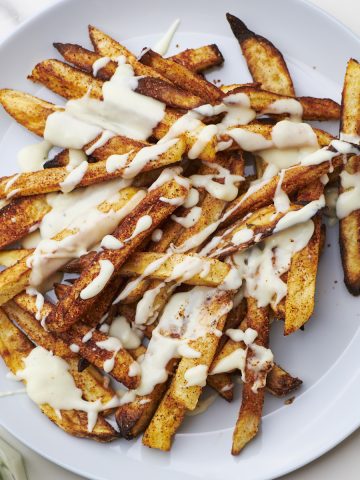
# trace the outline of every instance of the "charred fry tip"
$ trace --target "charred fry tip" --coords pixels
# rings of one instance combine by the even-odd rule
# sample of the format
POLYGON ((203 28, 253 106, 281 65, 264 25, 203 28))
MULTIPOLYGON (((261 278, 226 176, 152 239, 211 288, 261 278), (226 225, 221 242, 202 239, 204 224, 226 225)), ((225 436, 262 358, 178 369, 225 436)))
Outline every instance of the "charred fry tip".
POLYGON ((227 12, 226 17, 233 32, 238 41, 241 42, 246 39, 250 37, 256 36, 256 34, 250 30, 248 28, 243 21, 242 21, 237 17, 227 12))

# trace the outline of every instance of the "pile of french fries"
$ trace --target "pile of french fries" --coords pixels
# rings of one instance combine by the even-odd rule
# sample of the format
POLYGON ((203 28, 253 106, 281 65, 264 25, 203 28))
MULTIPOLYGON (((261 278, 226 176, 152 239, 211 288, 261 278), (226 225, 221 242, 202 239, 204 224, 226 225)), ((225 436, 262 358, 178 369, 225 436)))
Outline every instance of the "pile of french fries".
MULTIPOLYGON (((356 187, 341 183, 342 174, 360 175, 360 69, 359 63, 351 58, 347 65, 341 106, 332 100, 297 96, 283 56, 269 40, 249 30, 242 21, 228 13, 227 18, 248 65, 254 83, 217 87, 205 79, 206 70, 224 63, 222 55, 216 44, 190 49, 167 58, 149 49, 137 57, 114 39, 91 25, 88 30, 94 51, 72 44, 54 43, 63 60, 47 59, 37 64, 28 78, 69 101, 87 96, 102 101, 104 83, 112 79, 121 56, 139 78, 135 92, 163 103, 165 114, 146 141, 114 134, 101 144, 96 136, 82 148, 87 169, 74 187, 77 192, 126 177, 117 197, 104 198, 98 209, 103 214, 123 211, 110 234, 116 247, 94 245, 65 262, 57 270, 59 276, 39 292, 32 284, 34 260, 46 262, 46 251, 35 257, 34 246, 27 241, 38 232, 44 218, 52 211, 51 196, 73 195, 62 190, 67 181, 72 152, 65 147, 52 158, 45 158, 41 168, 0 179, 1 216, 0 229, 0 321, 0 354, 11 373, 19 375, 34 349, 41 347, 67 362, 68 371, 85 401, 102 403, 94 427, 89 429, 87 412, 75 409, 59 411, 50 404, 39 404, 41 411, 60 428, 73 435, 107 443, 120 437, 132 439, 143 433, 143 445, 168 451, 188 411, 196 411, 206 384, 227 401, 232 402, 235 376, 243 378, 242 401, 233 436, 232 454, 237 455, 259 430, 266 390, 279 398, 297 390, 303 382, 274 362, 269 347, 269 331, 273 319, 283 320, 285 336, 303 328, 313 313, 318 263, 325 240, 322 206, 323 192, 329 185, 346 194, 356 187), (295 100, 301 107, 302 120, 340 120, 340 142, 325 131, 313 128, 319 147, 330 154, 327 161, 291 165, 263 181, 267 165, 252 149, 234 141, 231 130, 235 127, 270 142, 273 129, 290 114, 270 107, 295 100), (279 278, 285 292, 278 302, 275 296, 263 304, 251 293, 250 278, 228 284, 238 257, 263 248, 264 242, 275 237, 286 214, 300 215, 308 207, 314 228, 309 242, 294 254, 279 278), (169 148, 147 161, 131 179, 126 178, 138 153, 167 139, 175 122, 206 104, 215 110, 198 124, 204 133, 223 119, 216 109, 231 94, 244 94, 255 117, 245 124, 231 125, 227 131, 210 134, 200 149, 194 131, 180 130, 169 148), (142 388, 158 337, 180 339, 189 321, 197 328, 209 321, 211 326, 185 343, 194 355, 176 353, 167 360, 166 371, 150 389, 142 388), (175 312, 182 322, 178 330, 166 331, 162 325, 175 296, 185 293, 195 301, 194 313, 175 312), (113 155, 123 155, 126 161, 110 171, 107 161, 113 155), (286 209, 279 209, 275 199, 280 191, 290 199, 286 209), (116 348, 101 347, 114 343, 112 321, 121 325, 116 348), (230 359, 240 359, 227 369, 220 367, 230 359), (114 412, 118 429, 107 420, 114 412), (122 396, 116 389, 114 381, 123 384, 122 396), (137 336, 133 343, 121 340, 127 336, 137 336), (100 288, 97 282, 106 275, 100 288)), ((48 117, 64 108, 20 91, 1 89, 0 104, 14 120, 33 133, 43 138, 48 117)), ((340 219, 340 247, 346 285, 351 294, 360 295, 360 208, 340 219)), ((67 225, 51 239, 57 242, 75 238, 78 232, 67 225)), ((252 289, 260 288, 254 279, 252 289)))

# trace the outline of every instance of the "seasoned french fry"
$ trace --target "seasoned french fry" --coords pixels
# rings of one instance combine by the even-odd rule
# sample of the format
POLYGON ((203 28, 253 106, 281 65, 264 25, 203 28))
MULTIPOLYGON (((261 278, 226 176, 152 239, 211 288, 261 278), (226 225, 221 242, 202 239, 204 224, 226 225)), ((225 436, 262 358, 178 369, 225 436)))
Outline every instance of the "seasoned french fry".
POLYGON ((150 67, 157 71, 163 76, 179 87, 194 93, 205 101, 205 102, 212 103, 219 101, 223 96, 222 91, 212 84, 196 74, 192 72, 182 65, 170 59, 166 59, 157 53, 149 49, 141 56, 140 61, 141 63, 150 67))
POLYGON ((15 250, 8 250, 0 251, 0 265, 7 267, 13 266, 16 263, 23 258, 31 253, 31 250, 25 249, 17 249, 15 250))
POLYGON ((303 383, 301 379, 292 376, 278 365, 274 364, 274 365, 270 372, 268 373, 266 383, 266 389, 272 394, 276 396, 281 397, 287 395, 300 387, 303 383))
MULTIPOLYGON (((156 77, 139 77, 135 91, 141 94, 149 96, 158 100, 173 108, 191 109, 199 106, 204 103, 200 98, 175 86, 168 82, 156 77)), ((101 58, 99 54, 89 51, 78 45, 56 43, 54 45, 64 58, 65 60, 91 75, 93 70, 92 66, 95 61, 101 58)), ((105 81, 110 79, 115 72, 118 64, 114 61, 110 61, 107 65, 98 71, 96 77, 105 81)))
POLYGON ((78 365, 79 357, 71 351, 69 347, 61 338, 57 338, 52 334, 43 329, 38 320, 32 315, 18 306, 14 300, 4 305, 3 309, 12 321, 14 321, 30 339, 35 344, 51 351, 56 355, 62 357, 69 363, 71 373, 73 376, 76 384, 83 392, 84 398, 89 401, 95 401, 100 398, 104 404, 109 402, 115 394, 111 387, 104 385, 104 379, 94 367, 89 367, 81 372, 78 371, 78 365))
MULTIPOLYGON (((247 356, 245 369, 246 383, 244 383, 242 395, 242 401, 238 419, 233 434, 232 455, 238 455, 248 442, 257 434, 261 420, 264 398, 264 388, 259 388, 256 394, 252 389, 255 380, 253 371, 249 366, 249 358, 253 354, 249 348, 247 356)), ((248 309, 247 314, 247 324, 248 328, 252 328, 259 333, 254 343, 263 347, 267 347, 269 339, 269 315, 268 308, 258 308, 256 300, 250 297, 247 300, 248 309)))
MULTIPOLYGON (((123 348, 116 352, 106 350, 99 347, 96 342, 105 342, 109 337, 105 334, 81 322, 79 322, 66 332, 58 335, 52 343, 54 347, 60 356, 65 356, 68 350, 66 346, 74 344, 78 345, 80 357, 81 356, 100 369, 104 369, 104 362, 108 361, 113 358, 113 368, 109 373, 112 377, 121 382, 129 388, 136 388, 139 381, 139 375, 133 376, 129 375, 129 369, 135 359, 123 348), (85 335, 89 337, 87 341, 83 341, 85 335)), ((14 303, 27 312, 33 315, 37 313, 35 298, 25 293, 21 293, 14 298, 14 303)), ((53 312, 54 306, 46 301, 39 314, 43 317, 47 317, 53 312)), ((31 330, 32 339, 40 343, 42 337, 38 329, 36 330, 31 330)))
POLYGON ((187 193, 187 188, 174 181, 170 181, 156 189, 151 191, 147 195, 138 205, 120 224, 113 235, 120 241, 125 242, 124 247, 118 250, 105 250, 97 254, 92 264, 82 273, 80 277, 75 283, 69 295, 64 298, 57 306, 56 310, 49 316, 47 326, 54 331, 65 331, 83 315, 96 301, 97 294, 85 300, 80 297, 81 291, 97 277, 100 271, 100 260, 108 260, 113 264, 115 273, 125 260, 145 238, 155 229, 157 225, 175 210, 176 206, 170 203, 162 201, 160 197, 169 199, 178 198, 184 198, 187 193), (151 223, 147 229, 132 237, 139 220, 145 216, 151 217, 151 223))
POLYGON ((119 56, 124 56, 126 59, 132 66, 136 75, 141 76, 147 76, 160 78, 167 81, 160 73, 149 67, 140 63, 132 53, 122 45, 100 30, 93 26, 89 25, 89 36, 95 51, 102 56, 107 56, 116 61, 119 56))
MULTIPOLYGON (((78 437, 90 438, 102 442, 108 442, 118 438, 118 433, 105 420, 101 414, 99 414, 97 422, 92 432, 88 432, 87 425, 87 413, 73 410, 61 411, 61 417, 56 414, 55 410, 48 405, 43 405, 39 408, 49 419, 66 432, 78 437)), ((11 323, 4 311, 0 309, 0 354, 8 367, 13 374, 22 369, 24 365, 24 360, 31 352, 33 345, 21 331, 11 323)))
POLYGON ((260 83, 264 89, 284 95, 294 96, 295 94, 292 80, 284 59, 280 51, 267 39, 249 30, 245 24, 235 16, 228 13, 227 18, 234 35, 237 39, 244 55, 249 69, 254 81, 260 83))
POLYGON ((31 231, 51 209, 44 196, 31 196, 13 200, 7 205, 0 210, 0 248, 4 247, 20 239, 31 231))
POLYGON ((222 398, 229 402, 233 401, 234 388, 234 384, 231 379, 231 375, 225 373, 214 375, 209 375, 207 378, 207 385, 217 391, 222 398))
POLYGON ((188 49, 170 57, 170 59, 182 65, 191 71, 199 73, 203 71, 212 67, 220 66, 224 61, 224 59, 219 49, 216 44, 213 44, 201 47, 192 49, 188 49))
MULTIPOLYGON (((28 262, 32 254, 22 258, 22 259, 12 266, 1 272, 0 273, 0 305, 5 303, 23 290, 28 286, 31 273, 31 269, 28 262)), ((106 213, 113 209, 113 210, 117 211, 124 207, 139 190, 132 187, 128 187, 120 191, 118 200, 117 198, 114 203, 106 201, 100 204, 97 208, 102 212, 106 213)), ((52 240, 61 240, 66 237, 77 234, 77 232, 71 229, 64 229, 55 236, 52 240)))
MULTIPOLYGON (((360 218, 360 210, 355 210, 344 218, 339 221, 339 235, 341 256, 344 273, 344 280, 347 288, 351 294, 356 295, 360 294, 360 218)), ((360 156, 356 156, 351 158, 345 168, 345 172, 352 174, 359 174, 360 170, 360 156)), ((341 194, 344 190, 341 186, 340 190, 341 194)))
POLYGON ((8 89, 0 89, 0 103, 10 116, 11 116, 19 123, 30 131, 42 137, 47 117, 54 112, 63 110, 62 108, 28 94, 14 90, 8 89))
POLYGON ((347 66, 342 95, 342 106, 340 127, 340 131, 343 134, 355 137, 360 136, 360 100, 359 102, 360 95, 360 65, 358 61, 354 59, 350 59, 347 66))
MULTIPOLYGON (((301 97, 292 97, 264 90, 258 87, 250 86, 232 86, 231 90, 227 90, 233 93, 244 93, 249 97, 251 106, 257 113, 266 113, 270 106, 275 102, 281 100, 295 100, 299 102, 303 110, 302 115, 302 120, 338 120, 340 117, 340 105, 331 99, 325 98, 301 97)), ((276 116, 273 112, 272 115, 276 116)))

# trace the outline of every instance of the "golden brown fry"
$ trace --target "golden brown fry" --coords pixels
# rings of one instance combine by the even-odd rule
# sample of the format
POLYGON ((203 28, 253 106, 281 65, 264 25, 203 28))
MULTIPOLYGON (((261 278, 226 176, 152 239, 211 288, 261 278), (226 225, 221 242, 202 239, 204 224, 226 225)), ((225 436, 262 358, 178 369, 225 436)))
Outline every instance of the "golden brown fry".
MULTIPOLYGON (((229 265, 216 259, 211 259, 203 258, 204 267, 209 266, 210 270, 206 275, 202 276, 198 273, 191 278, 186 280, 184 283, 191 285, 198 285, 214 287, 220 285, 224 280, 230 269, 229 265)), ((135 252, 119 270, 119 274, 126 276, 138 276, 143 274, 147 266, 153 262, 162 258, 165 254, 159 254, 151 252, 135 252)), ((171 276, 175 267, 188 259, 191 255, 179 254, 173 254, 156 270, 148 276, 153 279, 166 280, 171 276)))
MULTIPOLYGON (((39 408, 48 418, 65 431, 75 436, 89 438, 103 442, 108 442, 118 438, 118 434, 105 420, 100 413, 96 424, 92 432, 88 432, 87 425, 87 413, 73 410, 61 411, 61 417, 59 417, 51 407, 47 405, 43 405, 39 408)), ((21 331, 11 323, 4 311, 0 308, 0 354, 13 375, 24 367, 24 360, 31 352, 33 345, 21 331)))
MULTIPOLYGON (((277 212, 274 205, 269 205, 258 210, 244 220, 240 220, 232 224, 231 230, 226 228, 224 232, 219 232, 218 235, 222 237, 218 244, 211 250, 207 252, 207 255, 222 258, 231 254, 237 251, 242 251, 254 245, 259 238, 264 239, 272 235, 278 223, 288 212, 277 212), (251 230, 253 234, 250 240, 238 242, 237 243, 236 236, 241 234, 242 230, 251 230)), ((288 211, 295 211, 301 209, 303 205, 291 204, 288 211)))
MULTIPOLYGON (((114 378, 130 388, 134 388, 138 385, 139 379, 139 375, 133 376, 129 376, 129 368, 133 361, 133 357, 122 347, 114 356, 114 352, 103 349, 98 346, 96 342, 108 340, 109 336, 81 322, 79 322, 66 332, 53 337, 53 341, 49 340, 60 356, 65 356, 68 349, 66 346, 73 344, 79 345, 79 355, 87 360, 92 364, 100 369, 103 369, 104 362, 114 357, 114 366, 109 374, 114 378), (88 333, 89 340, 83 342, 83 338, 88 333)), ((19 307, 32 315, 37 313, 35 298, 25 293, 21 293, 14 298, 14 301, 19 307)), ((47 317, 53 312, 54 306, 46 300, 39 314, 43 317, 47 317)), ((29 327, 33 340, 40 343, 43 338, 39 329, 31 329, 34 327, 29 327)))
POLYGON ((13 200, 7 205, 0 210, 0 248, 4 247, 20 239, 30 232, 42 219, 51 208, 48 204, 44 196, 31 196, 13 200))
POLYGON ((173 399, 168 391, 162 400, 143 436, 142 440, 142 444, 151 448, 156 448, 165 451, 170 451, 172 439, 183 420, 185 415, 185 408, 173 399))
POLYGON ((272 394, 276 396, 281 397, 287 395, 295 390, 300 387, 303 383, 301 379, 292 376, 278 365, 274 364, 274 365, 270 372, 268 373, 266 383, 266 389, 272 394))
POLYGON ((95 51, 102 56, 107 56, 116 61, 119 56, 125 56, 128 63, 130 63, 132 66, 136 75, 141 76, 147 76, 160 78, 167 81, 161 74, 151 68, 141 64, 131 52, 122 45, 100 30, 93 26, 89 25, 89 35, 95 51))
MULTIPOLYGON (((232 455, 238 455, 242 449, 257 434, 261 420, 264 398, 264 388, 259 388, 256 394, 252 390, 255 379, 253 370, 248 365, 248 359, 252 356, 252 351, 248 349, 245 371, 246 383, 244 383, 242 397, 242 401, 238 419, 233 434, 232 455)), ((248 298, 247 301, 248 308, 247 315, 247 324, 248 328, 252 328, 259 333, 255 341, 256 344, 264 347, 268 347, 269 337, 269 308, 258 308, 256 299, 248 298)))
POLYGON ((227 18, 234 35, 237 39, 239 43, 251 74, 255 82, 259 82, 265 90, 267 90, 284 95, 295 96, 294 86, 285 61, 280 51, 267 39, 249 30, 245 24, 235 16, 228 13, 227 18))
POLYGON ((18 306, 16 299, 3 306, 3 309, 12 321, 14 321, 30 339, 35 344, 44 348, 63 358, 69 363, 71 373, 74 378, 76 384, 83 392, 84 399, 88 401, 94 401, 101 398, 103 404, 109 402, 115 394, 111 387, 104 385, 104 378, 97 370, 90 366, 79 373, 78 366, 79 357, 71 351, 69 347, 61 338, 57 338, 52 334, 44 329, 36 318, 27 311, 18 306))
MULTIPOLYGON (((5 303, 23 290, 28 286, 31 272, 31 269, 28 264, 28 261, 31 255, 23 258, 15 264, 0 273, 0 305, 5 303)), ((120 190, 119 197, 113 202, 105 201, 98 206, 99 211, 106 213, 112 210, 117 211, 124 207, 139 190, 131 187, 120 190)), ((77 232, 72 229, 68 229, 66 228, 53 237, 53 240, 61 240, 77 232)))
POLYGON ((182 65, 187 68, 187 69, 197 73, 203 72, 205 70, 214 67, 222 65, 224 61, 224 59, 219 49, 216 44, 212 44, 201 47, 192 49, 188 49, 168 58, 182 65))
MULTIPOLYGON (((339 221, 339 235, 341 256, 344 273, 344 280, 347 288, 352 295, 360 295, 360 210, 356 210, 344 218, 339 221)), ((351 158, 345 167, 345 171, 351 174, 360 173, 360 156, 356 156, 351 158)), ((344 190, 341 186, 340 193, 344 190)))
MULTIPOLYGON (((47 169, 34 172, 28 172, 22 173, 18 176, 4 177, 0 180, 0 198, 5 198, 10 192, 14 198, 53 192, 61 190, 61 184, 70 173, 65 167, 60 167, 47 169), (7 188, 8 181, 16 177, 15 181, 7 188)), ((114 173, 108 173, 105 160, 89 164, 85 174, 77 186, 77 188, 91 185, 116 178, 121 177, 140 149, 133 149, 129 155, 125 167, 117 169, 114 173)), ((172 164, 180 161, 185 149, 185 145, 184 140, 180 138, 176 143, 171 146, 167 151, 160 155, 156 155, 154 160, 150 160, 144 167, 143 171, 147 171, 162 166, 172 164)))
MULTIPOLYGON (((244 216, 249 212, 255 211, 257 209, 272 203, 275 193, 277 184, 279 180, 278 174, 258 190, 249 195, 242 195, 229 204, 226 211, 231 212, 223 223, 223 225, 229 225, 236 219, 244 216)), ((330 167, 330 162, 326 161, 317 165, 303 166, 299 165, 286 170, 282 184, 282 188, 289 196, 323 175, 327 173, 330 167)), ((333 157, 332 164, 335 168, 343 164, 342 156, 333 157)))
POLYGON ((319 257, 319 251, 321 236, 321 215, 318 215, 313 218, 314 224, 314 233, 306 247, 293 255, 288 275, 287 284, 287 294, 285 302, 285 315, 284 334, 288 335, 294 332, 304 325, 309 319, 313 312, 315 301, 315 294, 316 280, 319 257))
POLYGON ((2 89, 0 92, 0 103, 10 116, 11 116, 19 123, 30 131, 42 137, 47 117, 56 111, 61 111, 62 108, 28 94, 19 91, 8 89, 2 89))
POLYGON ((342 106, 340 128, 340 132, 346 135, 354 136, 355 138, 360 135, 360 63, 354 59, 350 59, 347 66, 342 95, 342 106))
POLYGON ((31 250, 25 249, 16 249, 12 250, 6 250, 0 251, 0 265, 3 266, 8 267, 12 266, 20 260, 26 256, 31 253, 31 250))
POLYGON ((212 84, 196 74, 192 72, 182 65, 170 59, 166 59, 150 49, 145 52, 140 58, 140 62, 143 64, 151 67, 179 87, 193 93, 204 100, 205 102, 212 103, 222 100, 223 95, 222 91, 212 84))
POLYGON ((209 375, 207 378, 207 385, 212 388, 219 393, 219 395, 227 401, 230 402, 233 400, 234 389, 234 385, 230 375, 226 373, 222 373, 214 375, 209 375))
MULTIPOLYGON (((156 77, 140 77, 135 91, 139 93, 156 99, 174 108, 189 109, 195 108, 204 103, 200 98, 175 86, 168 82, 156 77)), ((76 67, 92 75, 93 71, 93 63, 97 60, 101 58, 101 55, 88 50, 78 45, 57 43, 54 45, 65 59, 76 67)), ((98 71, 96 77, 105 81, 110 79, 113 75, 118 65, 115 61, 110 61, 107 65, 98 71)))
POLYGON ((251 106, 257 113, 264 113, 271 104, 279 100, 292 99, 296 100, 301 104, 303 111, 302 116, 303 120, 338 120, 340 117, 340 108, 339 104, 332 100, 327 98, 301 97, 293 97, 279 94, 264 90, 258 87, 251 86, 245 85, 247 86, 232 86, 235 87, 230 89, 231 93, 244 93, 249 97, 251 106))
POLYGON ((172 199, 173 198, 185 197, 187 193, 187 188, 174 181, 170 181, 151 191, 147 195, 137 206, 120 224, 113 234, 119 240, 123 242, 126 241, 123 248, 118 250, 105 250, 97 254, 92 264, 82 273, 80 277, 75 283, 69 294, 62 301, 58 303, 56 310, 49 316, 48 323, 49 330, 60 331, 65 331, 74 323, 93 305, 97 298, 97 295, 84 301, 80 296, 81 291, 99 274, 100 268, 99 261, 107 259, 114 265, 114 272, 116 272, 129 256, 156 227, 162 221, 170 215, 175 210, 176 206, 160 200, 161 197, 172 199), (145 215, 151 216, 152 222, 150 227, 146 230, 131 238, 139 219, 145 215))

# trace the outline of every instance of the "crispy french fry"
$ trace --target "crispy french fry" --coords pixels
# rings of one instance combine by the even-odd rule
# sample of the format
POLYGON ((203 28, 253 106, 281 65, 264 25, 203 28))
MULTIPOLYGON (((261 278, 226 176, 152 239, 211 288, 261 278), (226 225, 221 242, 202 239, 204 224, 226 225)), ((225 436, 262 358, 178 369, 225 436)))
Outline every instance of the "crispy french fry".
MULTIPOLYGON (((168 82, 156 77, 140 77, 135 91, 141 94, 149 96, 158 100, 173 108, 191 109, 199 106, 204 103, 201 98, 173 85, 168 82)), ((54 45, 64 58, 65 60, 91 75, 93 71, 93 63, 102 57, 99 54, 85 49, 79 45, 55 43, 54 45)), ((115 72, 118 64, 114 61, 110 61, 107 65, 98 71, 96 77, 105 81, 110 79, 115 72)))
POLYGON ((14 250, 6 250, 0 251, 0 265, 7 267, 13 266, 16 263, 23 258, 31 253, 31 250, 25 249, 16 249, 14 250))
POLYGON ((266 388, 270 393, 276 396, 281 397, 287 395, 300 387, 303 383, 301 379, 292 376, 278 365, 274 364, 273 368, 271 370, 267 375, 266 388))
POLYGON ((216 44, 212 44, 201 47, 192 49, 188 49, 170 57, 170 59, 182 65, 191 71, 199 73, 210 68, 222 65, 224 61, 224 59, 219 49, 216 44))
MULTIPOLYGON (((23 290, 28 286, 31 273, 31 269, 28 264, 31 254, 23 258, 12 266, 1 272, 0 273, 0 305, 5 303, 23 290)), ((111 210, 119 211, 124 207, 139 190, 131 187, 120 190, 119 196, 114 203, 105 201, 98 206, 99 210, 105 213, 109 212, 111 210)), ((61 240, 66 237, 77 234, 76 231, 69 229, 64 229, 55 236, 52 240, 61 240)))
MULTIPOLYGON (((118 433, 105 420, 101 414, 98 416, 98 420, 92 432, 88 432, 87 425, 87 413, 73 410, 61 411, 61 417, 56 414, 55 410, 48 405, 41 405, 40 409, 49 419, 66 432, 78 437, 90 438, 102 442, 108 442, 118 438, 118 433)), ((0 354, 8 367, 13 374, 22 369, 24 365, 24 360, 31 352, 33 345, 21 331, 11 323, 4 311, 0 309, 0 354)))
MULTIPOLYGON (((79 322, 65 333, 59 334, 52 343, 61 356, 65 355, 67 351, 66 345, 75 344, 79 346, 79 355, 87 360, 92 364, 100 369, 104 368, 104 362, 113 358, 114 362, 113 368, 109 373, 111 376, 125 385, 129 388, 136 388, 139 381, 139 375, 129 376, 129 369, 134 360, 132 356, 123 348, 115 353, 99 347, 96 343, 106 341, 109 337, 105 334, 92 328, 82 322, 79 322), (87 341, 83 341, 85 335, 90 337, 87 341)), ((24 310, 32 315, 37 313, 35 298, 25 293, 20 293, 14 299, 14 303, 24 310)), ((46 301, 39 314, 43 317, 47 317, 53 312, 54 306, 46 301)), ((41 339, 39 331, 29 330, 34 337, 34 341, 39 342, 41 339)))
POLYGON ((145 52, 140 58, 140 62, 145 65, 151 67, 173 83, 181 88, 194 93, 208 103, 213 103, 221 100, 223 94, 220 89, 196 74, 192 72, 182 65, 170 59, 166 59, 150 49, 145 52))
POLYGON ((254 81, 260 83, 264 89, 277 93, 285 95, 294 96, 295 94, 293 83, 284 59, 280 51, 267 39, 249 30, 245 24, 235 16, 228 13, 227 18, 234 35, 238 40, 249 69, 254 81))
POLYGON ((14 90, 8 89, 0 89, 0 103, 10 116, 11 116, 19 123, 30 131, 42 137, 47 117, 56 111, 61 111, 62 108, 28 94, 14 90))
POLYGON ((20 239, 31 231, 51 209, 44 196, 33 196, 29 197, 24 197, 20 199, 13 200, 7 205, 0 210, 0 248, 4 247, 20 239))
MULTIPOLYGON (((261 420, 264 398, 264 388, 259 388, 256 394, 252 389, 254 382, 254 374, 248 363, 248 357, 253 354, 249 350, 247 356, 245 371, 246 381, 243 386, 242 401, 238 419, 233 434, 232 455, 238 455, 245 445, 255 437, 258 431, 261 420)), ((256 344, 264 347, 268 347, 269 335, 269 313, 268 308, 258 308, 256 300, 249 297, 247 300, 248 309, 247 314, 247 324, 248 328, 252 328, 258 332, 256 340, 256 344)))
POLYGON ((340 130, 343 134, 356 137, 360 135, 360 66, 359 62, 354 59, 350 59, 347 66, 343 89, 342 96, 342 108, 341 115, 340 130))
POLYGON ((142 444, 151 448, 156 448, 165 451, 169 451, 171 447, 172 439, 183 420, 185 415, 185 408, 173 399, 168 391, 163 398, 143 436, 142 440, 142 444))
POLYGON ((89 25, 89 36, 95 51, 102 56, 107 56, 116 61, 119 56, 124 56, 126 59, 132 66, 136 75, 141 76, 147 76, 160 78, 166 81, 166 78, 153 69, 140 63, 132 53, 122 45, 100 30, 93 26, 89 25))
MULTIPOLYGON (((356 295, 360 294, 360 219, 360 210, 356 210, 339 221, 339 233, 340 247, 344 276, 344 280, 347 288, 351 294, 356 295)), ((360 156, 356 156, 351 158, 345 167, 345 171, 351 174, 359 174, 360 170, 360 156)), ((345 191, 341 186, 340 191, 341 192, 345 191)))
POLYGON ((104 404, 109 402, 115 394, 111 387, 104 385, 104 377, 96 370, 91 366, 81 372, 78 371, 78 365, 79 357, 71 351, 69 347, 61 338, 57 338, 52 334, 43 329, 38 320, 32 315, 17 305, 14 300, 4 305, 3 309, 12 321, 14 321, 30 339, 35 344, 53 352, 53 354, 62 357, 69 363, 71 373, 73 376, 76 384, 83 392, 84 398, 89 401, 94 401, 100 398, 104 404))
POLYGON ((217 391, 222 398, 229 402, 233 401, 234 388, 234 384, 231 379, 231 375, 225 373, 214 375, 209 375, 207 378, 207 385, 217 391))
MULTIPOLYGON (((35 172, 28 172, 22 173, 18 176, 4 177, 0 180, 0 198, 6 198, 10 193, 14 198, 53 192, 61 190, 61 185, 65 180, 69 174, 65 166, 56 168, 46 169, 35 172), (13 180, 15 179, 7 189, 8 182, 13 180)), ((122 176, 140 149, 133 151, 129 155, 125 166, 116 170, 115 172, 109 173, 107 169, 105 160, 89 164, 85 174, 76 187, 82 187, 91 185, 120 177, 122 176)), ((172 142, 167 150, 163 153, 159 155, 154 155, 154 159, 149 161, 144 167, 144 171, 179 162, 185 150, 185 144, 183 139, 178 139, 175 144, 172 142)))
POLYGON ((85 300, 80 297, 81 292, 94 278, 98 276, 100 269, 100 260, 110 260, 114 267, 114 273, 124 263, 126 259, 155 228, 162 221, 175 210, 176 206, 161 200, 161 197, 170 199, 174 198, 185 197, 187 193, 187 188, 174 181, 170 181, 151 191, 147 195, 138 205, 120 224, 113 235, 122 242, 126 241, 123 248, 116 250, 105 250, 97 254, 92 264, 82 273, 80 277, 75 283, 71 291, 57 306, 56 310, 49 316, 47 324, 50 330, 59 331, 65 331, 74 323, 93 305, 97 298, 97 295, 85 300), (145 214, 151 217, 151 224, 149 228, 132 237, 136 227, 137 223, 145 214))
POLYGON ((340 117, 340 105, 331 99, 325 98, 303 97, 292 97, 264 90, 258 87, 250 86, 232 86, 235 87, 228 91, 232 93, 244 93, 249 97, 251 106, 257 113, 265 113, 271 104, 279 100, 296 100, 300 103, 303 110, 302 116, 303 120, 338 120, 340 117))

